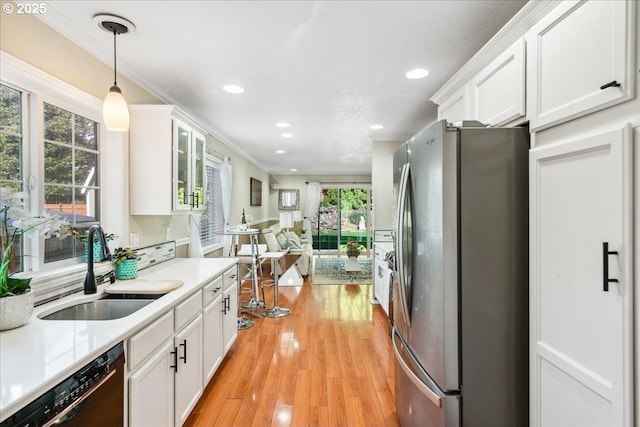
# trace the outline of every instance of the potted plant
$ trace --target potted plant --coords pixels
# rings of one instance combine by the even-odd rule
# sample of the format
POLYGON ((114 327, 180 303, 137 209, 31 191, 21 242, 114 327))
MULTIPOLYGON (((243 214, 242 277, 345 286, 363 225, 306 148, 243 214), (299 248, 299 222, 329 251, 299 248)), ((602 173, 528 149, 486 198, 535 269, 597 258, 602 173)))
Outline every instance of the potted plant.
POLYGON ((23 255, 14 254, 14 249, 18 247, 23 236, 30 232, 39 231, 41 235, 49 237, 55 235, 66 237, 69 229, 69 223, 63 220, 57 215, 52 215, 46 212, 39 216, 33 216, 25 209, 27 194, 22 192, 16 192, 10 188, 2 187, 0 191, 0 251, 2 255, 0 267, 0 330, 12 329, 23 325, 28 321, 33 311, 33 304, 34 296, 30 287, 31 277, 14 277, 12 270, 16 269, 14 261, 23 255))
MULTIPOLYGON (((79 241, 84 243, 85 247, 84 251, 84 255, 82 257, 82 261, 85 262, 87 261, 88 252, 87 235, 87 229, 79 229, 75 227, 71 227, 71 234, 75 236, 79 241)), ((102 253, 102 247, 101 243, 97 237, 94 238, 93 251, 93 257, 94 261, 100 261, 102 253)), ((118 236, 112 233, 105 233, 105 241, 108 242, 113 240, 117 238, 118 236)))
POLYGON ((360 249, 359 244, 355 241, 353 239, 349 238, 347 243, 346 246, 346 251, 347 255, 349 258, 353 257, 357 258, 360 254, 360 249))
POLYGON ((136 251, 129 248, 125 248, 119 247, 114 250, 113 261, 116 265, 116 278, 122 280, 134 279, 137 278, 138 256, 136 251))

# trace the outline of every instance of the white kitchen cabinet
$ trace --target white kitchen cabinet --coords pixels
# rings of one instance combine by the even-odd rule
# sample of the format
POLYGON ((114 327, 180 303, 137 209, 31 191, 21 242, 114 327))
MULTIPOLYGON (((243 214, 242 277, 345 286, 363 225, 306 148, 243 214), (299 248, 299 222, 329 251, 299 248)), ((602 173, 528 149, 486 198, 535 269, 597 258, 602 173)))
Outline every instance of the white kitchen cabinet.
POLYGON ((530 234, 530 324, 531 426, 629 426, 633 424, 632 269, 632 162, 631 127, 586 132, 579 136, 532 149, 530 153, 530 234))
POLYGON ((223 340, 223 318, 222 277, 219 277, 207 285, 203 289, 203 299, 205 306, 203 313, 203 380, 205 384, 211 379, 222 360, 224 355, 223 340))
POLYGON ((447 98, 438 108, 438 120, 446 120, 450 123, 466 120, 472 120, 470 108, 468 91, 469 85, 465 83, 464 85, 447 98))
POLYGON ((610 106, 632 98, 634 94, 634 71, 635 57, 634 46, 636 1, 564 1, 532 27, 527 34, 527 110, 531 130, 539 130, 610 106))
POLYGON ((128 411, 129 427, 174 427, 174 386, 175 378, 173 366, 174 362, 174 351, 173 339, 165 342, 151 358, 139 369, 130 376, 128 382, 129 390, 128 411))
POLYGON ((225 354, 229 351, 230 348, 237 338, 237 330, 238 294, 237 269, 235 267, 224 272, 223 279, 224 288, 222 297, 223 328, 223 346, 225 354))
POLYGON ((130 105, 131 121, 129 139, 130 211, 131 215, 170 215, 176 212, 198 210, 204 209, 204 164, 205 142, 204 133, 186 119, 173 105, 130 105))
POLYGON ((175 374, 175 392, 174 396, 175 410, 175 426, 181 426, 186 420, 202 394, 203 387, 202 341, 202 315, 198 314, 196 318, 189 323, 186 327, 176 334, 175 338, 174 345, 177 350, 177 368, 175 374))
POLYGON ((471 117, 487 125, 498 126, 510 122, 525 115, 525 47, 524 38, 521 38, 495 59, 472 79, 470 83, 470 97, 472 105, 471 117))

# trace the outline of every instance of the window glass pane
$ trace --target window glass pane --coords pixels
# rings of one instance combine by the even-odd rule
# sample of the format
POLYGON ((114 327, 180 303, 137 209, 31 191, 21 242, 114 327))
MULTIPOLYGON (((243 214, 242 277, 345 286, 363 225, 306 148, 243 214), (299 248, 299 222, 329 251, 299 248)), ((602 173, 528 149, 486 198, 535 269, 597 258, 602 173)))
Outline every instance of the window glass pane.
POLYGON ((17 191, 21 190, 22 186, 22 166, 23 162, 22 133, 22 107, 21 109, 22 96, 21 92, 17 90, 0 84, 0 185, 13 188, 17 191))
POLYGON ((76 116, 75 129, 75 141, 76 145, 85 148, 93 150, 97 150, 97 123, 95 122, 80 116, 76 116))
POLYGON ((55 213, 68 220, 74 223, 73 212, 73 205, 72 190, 70 187, 66 187, 53 185, 45 185, 44 206, 45 210, 55 213))
POLYGON ((18 136, 7 135, 3 133, 0 133, 0 179, 4 182, 1 184, 5 187, 4 180, 21 182, 22 148, 22 138, 18 136))
POLYGON ((98 157, 97 153, 94 153, 80 150, 76 150, 75 165, 75 169, 76 177, 75 175, 76 185, 84 187, 85 186, 94 186, 96 183, 98 157))
POLYGON ((21 92, 0 84, 0 129, 4 132, 16 134, 22 134, 21 117, 21 92))
POLYGON ((69 237, 62 239, 55 237, 50 237, 45 239, 45 263, 53 262, 80 256, 83 254, 84 244, 78 241, 78 239, 69 237))
POLYGON ((73 117, 72 113, 45 103, 44 106, 45 136, 45 140, 70 143, 72 142, 73 117))
POLYGON ((72 185, 73 167, 72 147, 68 146, 64 146, 51 143, 45 143, 45 156, 44 161, 45 179, 45 183, 50 184, 52 183, 72 185))
POLYGON ((75 208, 76 206, 75 214, 76 216, 75 223, 96 222, 99 220, 99 190, 84 187, 86 188, 77 188, 75 191, 75 208))

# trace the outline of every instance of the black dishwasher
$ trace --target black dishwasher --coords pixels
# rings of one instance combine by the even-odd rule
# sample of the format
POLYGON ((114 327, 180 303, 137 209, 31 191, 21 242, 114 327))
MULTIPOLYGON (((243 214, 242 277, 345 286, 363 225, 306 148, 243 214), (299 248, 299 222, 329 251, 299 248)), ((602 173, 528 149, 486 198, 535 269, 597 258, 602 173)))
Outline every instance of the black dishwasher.
POLYGON ((124 359, 123 343, 115 346, 57 385, 2 422, 0 426, 32 427, 37 426, 63 426, 67 427, 84 426, 91 426, 118 427, 124 425, 124 359))

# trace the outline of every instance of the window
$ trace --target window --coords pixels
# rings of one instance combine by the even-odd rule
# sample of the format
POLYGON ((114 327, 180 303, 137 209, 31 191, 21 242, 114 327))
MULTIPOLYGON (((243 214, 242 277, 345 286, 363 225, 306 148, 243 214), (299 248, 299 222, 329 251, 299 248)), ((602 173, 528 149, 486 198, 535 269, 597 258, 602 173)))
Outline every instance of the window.
MULTIPOLYGON (((30 210, 35 216, 44 211, 58 214, 79 228, 87 228, 91 225, 102 221, 100 210, 101 187, 99 175, 101 138, 100 113, 101 101, 14 58, 7 56, 7 61, 3 65, 0 89, 0 186, 28 192, 30 210)), ((44 271, 79 264, 84 245, 73 238, 59 239, 54 238, 44 239, 34 234, 33 238, 22 241, 16 259, 20 259, 21 265, 12 266, 12 271, 44 271)))
POLYGON ((222 236, 220 233, 224 230, 224 225, 222 203, 222 189, 219 164, 208 158, 205 165, 206 175, 206 204, 205 209, 201 217, 200 228, 200 233, 201 243, 203 247, 208 247, 222 243, 222 236))
MULTIPOLYGON (((9 187, 16 191, 21 191, 23 187, 23 139, 22 92, 18 90, 4 85, 0 85, 0 187, 9 187)), ((10 273, 22 271, 24 267, 21 256, 15 256, 9 268, 10 273)), ((13 248, 13 254, 21 254, 23 245, 22 238, 13 248)))
MULTIPOLYGON (((57 213, 79 228, 99 222, 99 197, 98 176, 99 155, 98 148, 98 123, 89 119, 44 102, 44 207, 47 211, 57 213)), ((45 263, 71 258, 78 256, 79 244, 75 239, 46 239, 45 244, 45 263)))

